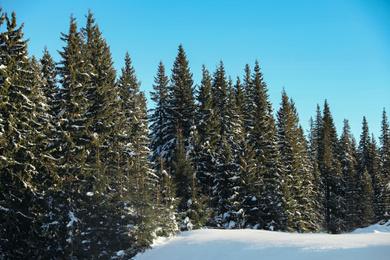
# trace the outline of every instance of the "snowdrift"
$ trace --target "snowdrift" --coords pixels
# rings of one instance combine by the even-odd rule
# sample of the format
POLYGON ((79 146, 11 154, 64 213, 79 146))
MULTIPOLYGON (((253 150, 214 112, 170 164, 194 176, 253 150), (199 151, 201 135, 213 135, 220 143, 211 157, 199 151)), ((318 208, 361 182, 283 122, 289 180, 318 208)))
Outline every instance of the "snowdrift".
POLYGON ((255 230, 226 230, 204 229, 184 232, 178 236, 169 238, 161 238, 157 239, 151 249, 135 257, 136 260, 167 260, 178 259, 183 260, 198 259, 202 260, 215 259, 227 260, 234 259, 273 259, 277 260, 294 259, 305 260, 322 259, 326 260, 347 259, 355 260, 366 259, 386 260, 390 259, 390 228, 389 223, 382 225, 374 225, 364 229, 359 229, 350 234, 332 235, 322 233, 318 234, 310 234, 290 233, 255 230))

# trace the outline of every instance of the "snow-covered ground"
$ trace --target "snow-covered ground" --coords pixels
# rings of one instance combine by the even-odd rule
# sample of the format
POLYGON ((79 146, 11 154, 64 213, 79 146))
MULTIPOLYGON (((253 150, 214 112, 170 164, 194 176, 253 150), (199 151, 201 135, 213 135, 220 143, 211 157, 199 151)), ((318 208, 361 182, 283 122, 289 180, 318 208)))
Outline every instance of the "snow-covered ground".
POLYGON ((345 259, 357 260, 361 259, 378 260, 390 260, 390 226, 386 225, 374 225, 364 229, 360 229, 348 234, 335 235, 323 234, 307 234, 276 232, 256 230, 224 230, 206 229, 184 232, 178 236, 169 238, 160 238, 155 241, 152 249, 148 250, 144 253, 136 256, 135 260, 151 260, 155 259, 162 260, 169 260, 178 259, 183 260, 198 259, 202 260, 217 259, 221 259, 225 260, 236 259, 244 260, 251 259, 270 259, 280 260, 293 259, 306 260, 320 259, 328 260, 345 259))

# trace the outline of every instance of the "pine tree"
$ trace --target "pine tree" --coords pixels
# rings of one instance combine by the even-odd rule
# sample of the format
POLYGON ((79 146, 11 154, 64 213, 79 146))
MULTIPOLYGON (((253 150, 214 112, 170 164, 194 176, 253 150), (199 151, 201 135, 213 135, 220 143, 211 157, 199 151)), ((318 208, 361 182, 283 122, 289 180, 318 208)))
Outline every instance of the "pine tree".
POLYGON ((159 216, 165 208, 157 207, 159 190, 158 177, 152 169, 152 165, 148 159, 151 155, 150 146, 146 104, 146 99, 144 93, 140 91, 140 83, 137 79, 129 54, 127 53, 125 59, 125 66, 122 70, 122 74, 118 83, 120 102, 121 120, 120 145, 121 161, 125 162, 121 168, 122 174, 124 174, 124 202, 127 208, 135 210, 131 215, 125 214, 124 216, 128 215, 134 227, 130 229, 130 237, 134 238, 136 250, 142 250, 149 246, 154 238, 154 234, 159 224, 159 216))
POLYGON ((252 198, 247 198, 257 202, 258 206, 254 207, 251 212, 246 213, 248 220, 248 225, 263 229, 280 230, 284 228, 282 225, 284 217, 281 202, 282 193, 278 165, 279 155, 276 140, 276 131, 275 120, 272 113, 272 106, 268 99, 268 92, 266 84, 263 79, 258 62, 256 61, 250 84, 246 86, 247 108, 248 113, 246 123, 248 127, 246 140, 248 144, 255 153, 256 168, 254 182, 255 189, 251 194, 252 198))
POLYGON ((343 192, 345 188, 345 184, 341 176, 341 169, 339 160, 337 155, 338 143, 338 139, 336 130, 330 110, 329 105, 325 99, 322 123, 320 133, 318 154, 319 158, 319 168, 322 178, 324 196, 325 223, 327 232, 332 233, 337 233, 341 232, 344 225, 344 216, 345 214, 344 209, 345 199, 343 196, 343 192))
POLYGON ((110 175, 110 163, 107 159, 112 144, 111 135, 116 129, 113 115, 116 111, 116 106, 117 94, 115 86, 116 73, 113 64, 111 56, 110 49, 107 45, 106 41, 102 38, 100 30, 93 17, 93 14, 89 11, 87 18, 87 23, 86 27, 82 29, 85 43, 83 46, 85 58, 84 59, 86 63, 91 65, 86 69, 89 74, 89 81, 86 85, 86 97, 90 104, 86 113, 88 117, 87 123, 88 127, 87 133, 90 137, 87 139, 91 140, 88 146, 89 153, 87 159, 87 164, 94 173, 94 177, 96 181, 95 188, 97 192, 103 192, 107 191, 103 187, 107 185, 107 175, 110 175), (107 169, 105 173, 103 169, 107 169))
POLYGON ((314 180, 310 170, 310 164, 306 148, 306 141, 303 135, 303 131, 299 124, 299 118, 293 101, 288 99, 286 92, 282 91, 282 98, 281 107, 277 113, 278 143, 280 154, 280 161, 281 173, 283 180, 283 187, 284 195, 282 200, 286 216, 286 230, 291 231, 306 232, 319 230, 316 212, 313 211, 315 203, 315 198, 313 195, 314 180))
POLYGON ((78 32, 75 18, 71 17, 69 30, 68 34, 62 34, 61 38, 65 44, 62 51, 59 52, 62 58, 57 68, 60 79, 61 87, 60 98, 61 110, 58 114, 59 136, 56 138, 59 140, 53 155, 58 161, 59 166, 58 170, 62 179, 62 189, 68 197, 69 204, 63 208, 66 212, 60 212, 55 221, 65 221, 59 224, 65 226, 67 230, 65 248, 61 248, 67 256, 79 255, 83 253, 81 236, 82 224, 79 214, 84 214, 82 210, 85 205, 86 197, 86 193, 91 191, 91 183, 87 181, 91 178, 91 170, 87 163, 88 146, 92 141, 88 132, 88 116, 87 112, 91 104, 87 98, 87 85, 90 80, 87 70, 90 66, 83 55, 83 43, 82 35, 78 32), (68 215, 67 219, 61 218, 68 215))
POLYGON ((234 110, 234 104, 232 92, 232 83, 227 81, 223 62, 221 61, 214 75, 211 92, 213 98, 212 102, 213 112, 216 116, 216 137, 217 139, 215 143, 216 147, 214 159, 215 159, 213 198, 216 220, 216 224, 221 227, 234 227, 237 221, 235 216, 237 211, 236 208, 238 203, 238 182, 240 178, 240 168, 238 162, 238 154, 237 154, 241 131, 240 130, 241 123, 239 122, 234 110))
POLYGON ((155 78, 155 85, 153 85, 154 91, 151 92, 151 98, 155 103, 155 108, 150 110, 151 114, 149 117, 151 135, 150 133, 151 145, 151 149, 153 152, 151 159, 152 162, 156 163, 156 168, 159 169, 161 168, 160 161, 160 157, 167 158, 168 152, 165 147, 169 140, 166 139, 166 135, 165 130, 169 127, 168 114, 169 97, 168 88, 169 80, 165 73, 165 67, 161 61, 160 62, 158 68, 157 74, 155 78))
POLYGON ((184 147, 184 143, 183 138, 180 131, 178 133, 175 155, 174 153, 173 160, 173 166, 172 170, 175 172, 174 179, 173 179, 176 186, 176 194, 178 202, 178 206, 177 210, 182 223, 182 230, 192 229, 193 224, 188 217, 188 212, 190 208, 192 201, 192 188, 193 188, 192 184, 194 176, 194 171, 192 167, 186 150, 184 147))
POLYGON ((213 98, 211 90, 212 88, 212 78, 209 72, 203 64, 202 71, 202 80, 198 92, 197 101, 196 126, 195 132, 196 136, 193 140, 194 146, 193 157, 194 164, 196 168, 196 173, 202 189, 201 194, 211 197, 213 182, 213 175, 215 167, 215 155, 218 127, 216 117, 218 116, 213 109, 213 98))
POLYGON ((389 219, 390 215, 390 184, 389 186, 390 180, 390 129, 388 119, 384 108, 382 116, 381 128, 380 145, 381 143, 380 152, 381 162, 383 181, 384 186, 381 195, 383 202, 384 220, 389 219))
POLYGON ((383 217, 385 214, 385 199, 383 196, 383 191, 385 187, 385 177, 381 169, 381 160, 378 147, 374 135, 372 134, 371 140, 369 148, 369 152, 372 168, 370 173, 372 181, 374 192, 374 205, 373 205, 375 217, 375 221, 377 222, 383 219, 383 217))
POLYGON ((23 40, 23 25, 17 26, 15 12, 9 18, 7 14, 0 17, 0 24, 6 19, 7 25, 6 30, 0 34, 0 55, 1 59, 0 76, 0 109, 1 113, 0 162, 0 203, 1 211, 0 222, 2 232, 0 236, 2 241, 0 248, 3 253, 3 257, 12 258, 28 257, 33 258, 39 255, 38 249, 41 242, 40 231, 40 221, 39 217, 42 201, 39 196, 40 184, 42 175, 37 167, 40 161, 40 156, 35 154, 37 150, 36 142, 42 134, 38 129, 33 129, 37 126, 39 114, 36 115, 39 97, 39 84, 37 76, 38 68, 36 60, 32 60, 27 57, 27 40, 23 40))
MULTIPOLYGON (((190 70, 188 61, 182 45, 179 45, 178 55, 175 60, 172 70, 171 83, 169 87, 169 93, 170 97, 169 102, 169 113, 168 118, 169 122, 169 126, 166 131, 168 142, 166 145, 166 149, 171 152, 171 156, 174 155, 177 135, 177 131, 181 131, 183 137, 185 149, 187 149, 189 145, 189 141, 192 127, 194 123, 195 113, 196 110, 192 74, 190 70)), ((168 156, 168 166, 171 165, 171 161, 168 156)))
POLYGON ((358 196, 357 191, 358 187, 357 178, 358 178, 357 171, 357 163, 355 142, 351 132, 348 120, 344 119, 344 124, 343 131, 340 138, 339 156, 342 172, 343 179, 345 180, 345 190, 343 195, 346 198, 345 211, 346 212, 345 219, 346 222, 343 230, 347 231, 351 231, 355 229, 355 224, 359 205, 358 204, 358 196))
POLYGON ((324 205, 323 200, 324 196, 322 178, 319 169, 318 151, 319 135, 319 127, 322 123, 322 118, 320 108, 317 104, 317 114, 315 122, 312 117, 310 120, 310 127, 308 137, 307 136, 308 142, 308 147, 307 145, 308 150, 309 160, 311 164, 311 170, 312 172, 314 185, 313 190, 313 199, 316 203, 314 206, 314 210, 318 217, 318 223, 320 227, 320 230, 324 230, 324 205))
POLYGON ((54 60, 45 46, 42 58, 40 60, 42 77, 43 81, 43 85, 42 86, 44 94, 46 98, 46 102, 49 108, 49 113, 52 117, 56 117, 60 110, 61 109, 58 103, 58 99, 59 89, 57 83, 58 82, 57 77, 57 72, 54 60))
POLYGON ((370 158, 370 150, 371 138, 370 138, 368 125, 365 117, 363 117, 362 135, 361 133, 358 149, 358 181, 359 185, 358 189, 359 203, 358 201, 359 206, 358 219, 356 225, 360 228, 365 227, 373 223, 375 219, 375 215, 373 206, 375 193, 374 192, 370 171, 372 170, 372 166, 370 158))
POLYGON ((155 107, 149 111, 152 113, 148 116, 150 123, 150 133, 149 137, 151 141, 150 146, 152 154, 150 158, 157 175, 159 178, 159 186, 157 192, 159 199, 157 199, 158 206, 161 211, 159 223, 160 227, 159 233, 162 235, 168 236, 179 231, 179 227, 177 226, 176 215, 177 201, 175 201, 175 190, 173 179, 170 173, 172 172, 166 170, 166 162, 170 151, 166 147, 169 141, 165 132, 169 127, 169 90, 168 88, 169 80, 165 73, 165 67, 161 61, 160 61, 155 79, 155 85, 153 85, 154 92, 151 92, 151 98, 155 103, 155 107))

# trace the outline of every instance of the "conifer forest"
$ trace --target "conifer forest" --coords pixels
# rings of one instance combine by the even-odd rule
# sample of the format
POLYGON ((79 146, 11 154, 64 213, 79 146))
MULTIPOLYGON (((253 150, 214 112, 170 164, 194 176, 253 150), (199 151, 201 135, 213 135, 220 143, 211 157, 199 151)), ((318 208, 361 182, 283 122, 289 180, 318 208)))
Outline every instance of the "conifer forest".
POLYGON ((371 134, 366 119, 362 118, 361 134, 357 141, 353 136, 347 119, 339 137, 327 101, 313 109, 309 130, 301 127, 295 103, 285 89, 281 94, 280 108, 275 112, 269 100, 267 85, 258 62, 244 67, 241 76, 234 79, 227 75, 222 60, 213 72, 203 66, 202 82, 194 82, 184 48, 180 44, 173 66, 167 69, 162 62, 150 65, 156 67, 153 89, 150 95, 153 102, 148 111, 144 94, 129 52, 124 55, 125 66, 118 73, 115 69, 110 50, 91 12, 87 14, 87 23, 79 27, 75 17, 70 18, 69 31, 61 33, 62 49, 58 51, 62 59, 55 61, 43 45, 43 57, 27 56, 28 41, 23 37, 23 26, 17 23, 16 15, 1 11, 0 24, 0 259, 105 259, 120 258, 116 253, 122 250, 125 260, 148 248, 156 236, 171 236, 181 231, 201 228, 238 229, 247 228, 291 232, 325 232, 333 234, 344 233, 389 219, 390 207, 390 129, 387 113, 383 110, 379 139, 371 134))

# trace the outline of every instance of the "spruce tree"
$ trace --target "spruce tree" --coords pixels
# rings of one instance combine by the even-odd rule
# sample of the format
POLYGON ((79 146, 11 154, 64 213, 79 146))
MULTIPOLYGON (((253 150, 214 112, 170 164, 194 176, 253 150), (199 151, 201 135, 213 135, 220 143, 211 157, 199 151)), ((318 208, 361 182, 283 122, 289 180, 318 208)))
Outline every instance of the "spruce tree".
POLYGON ((340 139, 339 155, 340 163, 342 171, 342 176, 345 182, 345 190, 343 194, 346 199, 345 208, 346 215, 345 216, 345 224, 344 231, 351 231, 355 229, 355 224, 359 205, 358 204, 358 196, 357 192, 358 188, 357 177, 358 179, 357 170, 357 163, 355 142, 351 132, 348 120, 345 119, 342 133, 340 139))
POLYGON ((167 170, 166 166, 167 159, 170 151, 167 149, 168 139, 165 131, 169 128, 169 87, 168 89, 169 80, 165 73, 165 67, 161 61, 160 61, 155 79, 154 91, 150 93, 152 101, 156 102, 154 108, 149 111, 150 132, 149 136, 150 140, 150 147, 152 154, 150 159, 153 164, 152 167, 154 168, 159 179, 159 184, 157 194, 159 197, 157 200, 158 206, 161 210, 159 224, 161 228, 159 232, 162 235, 170 235, 178 231, 179 227, 177 226, 176 215, 177 201, 175 201, 175 190, 173 179, 171 175, 171 171, 167 170))
POLYGON ((372 162, 370 158, 370 150, 371 138, 370 138, 368 125, 365 117, 363 117, 362 132, 360 138, 358 149, 358 184, 359 208, 358 217, 356 225, 360 228, 365 227, 373 223, 375 219, 374 204, 374 197, 375 195, 373 187, 372 180, 370 172, 372 169, 372 162))
POLYGON ((151 159, 152 162, 156 163, 156 168, 159 169, 161 168, 160 161, 161 155, 163 158, 167 158, 167 154, 168 152, 165 147, 169 140, 166 139, 167 135, 166 136, 165 130, 169 127, 168 122, 169 97, 168 88, 169 81, 168 76, 165 75, 165 67, 161 61, 160 62, 158 68, 157 74, 154 81, 155 85, 152 86, 154 91, 150 92, 152 101, 155 103, 155 107, 150 110, 151 115, 149 116, 149 120, 151 124, 150 129, 151 149, 153 152, 151 159))
POLYGON ((46 98, 46 102, 49 108, 49 113, 52 117, 56 117, 60 110, 60 106, 58 100, 59 88, 57 84, 58 81, 57 76, 57 71, 55 65, 56 65, 52 57, 48 51, 46 46, 45 46, 42 58, 41 57, 40 62, 43 84, 42 86, 44 94, 46 98))
POLYGON ((162 208, 157 207, 159 191, 159 178, 152 169, 152 165, 148 159, 151 155, 149 147, 150 146, 146 104, 146 99, 144 93, 140 91, 140 83, 137 79, 135 71, 131 63, 130 55, 126 52, 125 62, 125 66, 122 70, 122 74, 118 83, 120 101, 120 112, 122 121, 120 132, 120 144, 121 161, 125 162, 121 168, 121 174, 124 174, 124 202, 127 208, 134 210, 134 214, 127 213, 123 215, 134 225, 129 234, 131 238, 135 239, 135 245, 138 250, 143 250, 151 243, 154 238, 154 233, 159 224, 159 219, 158 214, 161 214, 162 208))
POLYGON ((390 184, 389 186, 390 178, 390 129, 388 119, 384 108, 382 116, 381 129, 381 134, 379 138, 380 140, 380 155, 381 159, 382 175, 384 179, 383 182, 384 186, 382 192, 383 206, 382 206, 384 213, 383 219, 385 220, 389 219, 390 215, 390 184))
MULTIPOLYGON (((166 145, 166 149, 171 152, 171 157, 175 151, 176 140, 178 131, 181 131, 186 149, 188 148, 191 131, 194 121, 196 108, 195 103, 195 95, 192 76, 186 54, 182 45, 179 45, 178 54, 174 62, 172 70, 171 82, 169 88, 169 93, 170 97, 169 102, 169 113, 168 117, 169 123, 166 132, 168 142, 166 145)), ((170 159, 168 156, 168 165, 172 165, 170 159)))
POLYGON ((60 98, 61 109, 57 116, 59 121, 58 140, 53 156, 57 159, 59 166, 58 170, 62 179, 62 190, 64 190, 69 202, 67 206, 62 209, 66 212, 59 212, 56 221, 63 221, 61 224, 65 226, 67 230, 65 248, 62 248, 65 255, 70 256, 83 254, 83 249, 80 230, 84 229, 79 214, 83 214, 82 210, 85 205, 86 198, 85 197, 87 192, 91 192, 92 183, 88 181, 92 176, 91 170, 87 163, 87 156, 88 152, 87 148, 91 141, 88 131, 88 116, 87 112, 91 104, 87 98, 87 85, 90 81, 90 77, 87 70, 90 66, 83 55, 83 41, 82 36, 78 30, 75 18, 71 17, 69 30, 68 34, 62 34, 61 38, 65 44, 62 51, 59 52, 62 58, 57 67, 61 85, 60 98), (67 215, 67 220, 61 217, 67 215))
POLYGON ((6 30, 0 34, 0 55, 1 59, 0 76, 0 109, 1 113, 0 160, 0 205, 2 213, 0 217, 2 242, 0 248, 5 258, 34 258, 39 256, 39 247, 42 240, 40 229, 41 219, 39 219, 42 201, 39 193, 41 186, 42 174, 37 166, 41 159, 39 154, 34 153, 38 150, 36 144, 38 139, 42 136, 41 129, 34 129, 38 124, 38 114, 39 86, 39 69, 36 60, 32 60, 27 57, 27 40, 23 40, 23 25, 17 26, 15 12, 9 18, 7 14, 0 17, 0 23, 6 20, 7 26, 6 30))
POLYGON ((281 206, 282 191, 281 190, 281 181, 279 177, 278 161, 279 154, 277 146, 275 120, 272 113, 272 107, 269 101, 268 91, 261 72, 258 62, 256 61, 250 84, 246 86, 247 106, 248 113, 246 123, 248 127, 246 140, 248 144, 255 153, 256 168, 255 173, 257 175, 254 179, 254 186, 255 190, 251 193, 252 198, 247 198, 257 202, 258 206, 252 208, 251 211, 246 213, 248 220, 248 225, 263 229, 278 230, 283 230, 284 215, 281 206))
POLYGON ((319 161, 319 168, 322 178, 324 197, 325 227, 328 233, 340 233, 344 224, 344 219, 345 213, 344 211, 345 197, 343 197, 343 192, 345 188, 345 184, 342 180, 340 163, 337 155, 338 145, 338 140, 337 133, 330 110, 329 106, 326 100, 325 101, 322 122, 322 126, 320 130, 319 147, 318 151, 319 161))
POLYGON ((291 231, 306 232, 318 230, 318 220, 314 210, 316 202, 313 195, 314 179, 311 173, 310 164, 306 148, 306 141, 303 135, 303 131, 299 124, 299 118, 293 101, 288 99, 286 92, 283 89, 281 107, 277 113, 278 143, 280 154, 280 162, 279 166, 281 170, 281 174, 283 181, 283 189, 284 195, 282 200, 284 209, 286 216, 286 230, 291 231))
POLYGON ((202 77, 201 84, 198 91, 197 100, 196 127, 195 133, 197 138, 193 138, 194 145, 193 158, 196 169, 196 173, 202 189, 202 195, 205 195, 211 197, 213 182, 213 175, 215 167, 215 159, 216 142, 218 139, 217 134, 218 130, 216 117, 218 113, 214 113, 213 107, 212 84, 212 78, 209 72, 203 64, 202 71, 202 77))
POLYGON ((235 152, 239 150, 240 136, 241 132, 239 128, 241 124, 238 120, 234 110, 234 102, 232 92, 232 83, 227 81, 223 62, 221 61, 214 75, 211 92, 213 97, 212 105, 214 114, 217 115, 215 119, 217 125, 216 130, 217 142, 216 140, 215 160, 213 196, 216 224, 221 227, 234 227, 236 222, 236 207, 238 203, 238 184, 240 177, 240 168, 238 162, 238 154, 235 152))
POLYGON ((309 160, 311 164, 311 171, 312 171, 314 187, 313 188, 313 198, 316 203, 314 207, 314 211, 315 211, 318 217, 318 223, 320 227, 320 230, 324 230, 324 207, 323 198, 324 198, 322 178, 319 169, 318 147, 319 139, 319 127, 322 123, 322 118, 320 108, 317 104, 317 114, 315 122, 312 117, 309 122, 310 126, 309 133, 307 137, 308 141, 308 147, 307 145, 308 150, 309 160))
POLYGON ((372 167, 370 174, 374 191, 374 202, 373 206, 375 217, 375 221, 377 222, 383 219, 383 217, 385 214, 385 199, 383 196, 383 191, 386 185, 385 181, 385 177, 381 169, 381 160, 378 147, 376 141, 376 139, 372 133, 371 141, 369 147, 369 154, 372 167))

